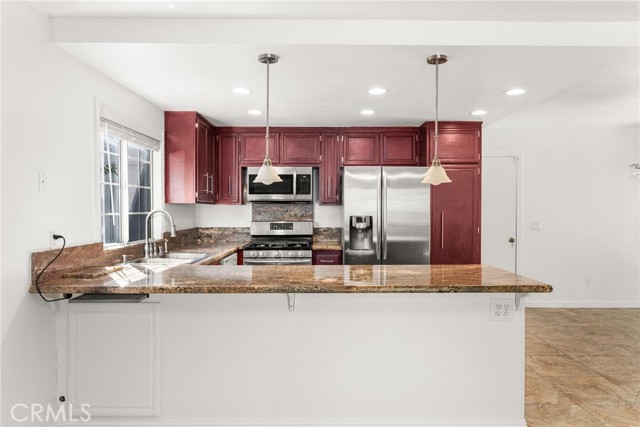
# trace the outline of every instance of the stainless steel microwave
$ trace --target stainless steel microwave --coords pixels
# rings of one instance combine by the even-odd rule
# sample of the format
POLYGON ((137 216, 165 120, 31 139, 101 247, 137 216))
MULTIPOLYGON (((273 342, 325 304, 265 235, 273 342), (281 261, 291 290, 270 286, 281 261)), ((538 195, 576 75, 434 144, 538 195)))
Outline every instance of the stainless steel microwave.
POLYGON ((277 172, 283 182, 278 182, 267 185, 260 183, 255 183, 254 181, 258 173, 259 167, 251 167, 247 169, 247 200, 251 202, 258 201, 307 201, 311 202, 313 199, 313 192, 312 167, 276 167, 277 172))

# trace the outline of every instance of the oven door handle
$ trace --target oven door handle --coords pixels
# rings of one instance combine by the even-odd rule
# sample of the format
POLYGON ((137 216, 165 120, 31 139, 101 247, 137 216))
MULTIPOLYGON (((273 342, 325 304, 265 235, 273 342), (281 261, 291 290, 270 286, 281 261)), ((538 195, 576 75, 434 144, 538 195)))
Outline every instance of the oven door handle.
POLYGON ((311 259, 309 258, 284 259, 280 258, 261 259, 243 258, 243 265, 294 265, 298 264, 305 265, 311 265, 311 259))

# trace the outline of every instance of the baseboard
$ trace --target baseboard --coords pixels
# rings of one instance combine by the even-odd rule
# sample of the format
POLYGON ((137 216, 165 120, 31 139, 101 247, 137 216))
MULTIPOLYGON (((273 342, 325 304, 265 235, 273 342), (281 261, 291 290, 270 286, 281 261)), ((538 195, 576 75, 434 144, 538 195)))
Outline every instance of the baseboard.
POLYGON ((524 298, 525 308, 640 308, 640 301, 565 301, 529 301, 524 298))

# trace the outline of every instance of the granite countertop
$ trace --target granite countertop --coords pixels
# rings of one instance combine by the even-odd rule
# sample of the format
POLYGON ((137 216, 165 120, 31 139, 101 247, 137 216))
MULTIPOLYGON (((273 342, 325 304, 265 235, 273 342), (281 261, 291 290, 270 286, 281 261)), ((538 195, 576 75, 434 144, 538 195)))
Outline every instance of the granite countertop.
POLYGON ((342 245, 340 241, 330 241, 318 240, 314 240, 312 244, 312 250, 342 250, 342 245))
MULTIPOLYGON (((338 266, 240 266, 184 265, 156 272, 144 272, 133 267, 128 267, 101 277, 85 279, 52 277, 42 282, 39 286, 44 293, 134 294, 185 293, 479 293, 483 292, 502 293, 543 293, 552 291, 552 286, 487 265, 386 265, 366 266, 360 265, 338 266)), ((225 251, 220 247, 219 256, 225 251)), ((36 292, 32 285, 30 292, 36 292)))

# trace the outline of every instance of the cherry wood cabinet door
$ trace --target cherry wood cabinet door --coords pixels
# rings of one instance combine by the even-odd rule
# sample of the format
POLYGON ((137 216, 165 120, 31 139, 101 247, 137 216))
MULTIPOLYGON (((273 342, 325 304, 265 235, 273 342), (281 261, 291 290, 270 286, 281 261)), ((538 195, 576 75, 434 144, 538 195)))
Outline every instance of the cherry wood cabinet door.
POLYGON ((312 253, 312 265, 342 265, 342 251, 338 250, 314 250, 312 253))
POLYGON ((480 264, 480 212, 481 178, 479 165, 452 165, 445 168, 452 182, 431 187, 431 264, 480 264))
MULTIPOLYGON (((240 152, 240 162, 241 166, 261 166, 265 157, 265 134, 263 130, 262 132, 243 132, 239 134, 240 152)), ((270 132, 269 155, 273 164, 278 164, 279 160, 278 139, 279 135, 275 132, 270 132)))
POLYGON ((222 132, 217 134, 217 178, 217 203, 222 204, 241 204, 241 176, 239 162, 239 145, 237 133, 226 133, 222 132))
POLYGON ((322 159, 319 172, 320 189, 319 200, 320 204, 340 204, 340 190, 341 186, 340 177, 339 159, 338 158, 340 153, 337 133, 322 133, 322 159))
POLYGON ((400 132, 381 132, 380 156, 382 165, 392 165, 411 166, 418 165, 417 142, 418 135, 416 131, 404 131, 400 132))
POLYGON ((377 132, 362 132, 346 131, 342 136, 342 164, 345 166, 372 165, 380 165, 380 160, 379 152, 380 134, 377 132))
MULTIPOLYGON (((442 164, 479 163, 481 150, 481 134, 482 122, 439 122, 439 135, 438 154, 442 164)), ((435 143, 434 139, 435 129, 435 123, 431 122, 427 122, 427 153, 428 157, 427 161, 429 165, 435 153, 435 143)))
POLYGON ((212 128, 203 118, 196 116, 195 125, 196 123, 196 190, 196 202, 201 203, 215 203, 214 176, 214 160, 215 156, 213 148, 214 144, 212 128))
POLYGON ((165 112, 165 203, 195 203, 196 185, 196 143, 195 112, 165 112))
POLYGON ((306 166, 313 165, 319 165, 321 156, 321 132, 280 132, 279 157, 279 164, 284 165, 302 165, 306 166))

